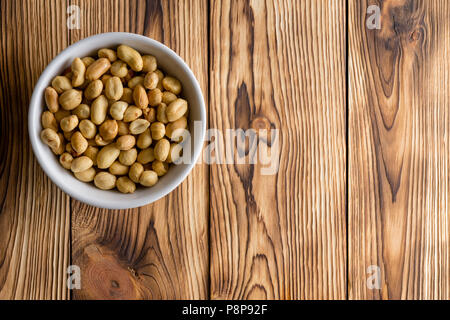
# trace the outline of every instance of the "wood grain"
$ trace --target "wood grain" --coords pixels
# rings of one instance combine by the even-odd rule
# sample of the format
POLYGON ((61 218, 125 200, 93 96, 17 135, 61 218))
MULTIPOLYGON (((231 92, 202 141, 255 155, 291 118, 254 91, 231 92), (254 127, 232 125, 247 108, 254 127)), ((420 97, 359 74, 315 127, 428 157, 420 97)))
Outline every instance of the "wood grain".
MULTIPOLYGON (((209 290, 208 275, 208 221, 209 201, 208 186, 209 174, 206 165, 197 165, 185 181, 171 194, 151 205, 137 209, 116 211, 98 209, 73 200, 72 234, 73 240, 73 263, 81 266, 82 280, 82 289, 74 291, 74 299, 207 299, 209 290)), ((207 15, 207 1, 97 1, 70 2, 80 6, 82 13, 81 29, 68 32, 71 43, 96 33, 115 31, 123 31, 143 34, 160 41, 167 45, 180 55, 190 66, 200 83, 206 98, 207 86, 207 15)))
POLYGON ((417 1, 409 0, 387 0, 382 2, 372 1, 351 1, 349 11, 349 74, 350 78, 349 121, 349 298, 356 299, 450 299, 450 279, 449 170, 449 94, 450 4, 444 0, 417 1), (366 9, 371 3, 381 7, 381 30, 370 30, 365 27, 366 9), (370 290, 366 285, 366 269, 372 265, 381 267, 381 290, 370 290))
MULTIPOLYGON (((210 46, 211 50, 210 117, 211 126, 223 132, 230 128, 279 130, 280 152, 280 167, 278 174, 266 175, 261 174, 262 164, 211 165, 211 201, 211 299, 346 299, 346 220, 345 197, 346 182, 345 79, 345 1, 329 0, 279 1, 216 1, 212 2, 210 20, 211 29, 210 46)), ((258 139, 259 147, 266 143, 273 149, 272 141, 258 139)))
MULTIPOLYGON (((450 3, 446 0, 245 0, 190 1, 138 0, 85 1, 5 0, 0 2, 0 299, 68 299, 72 296, 66 286, 67 268, 71 263, 81 266, 82 289, 71 292, 74 299, 382 299, 450 299, 449 148, 450 98, 450 3), (149 206, 131 210, 102 210, 70 199, 49 180, 35 160, 28 140, 27 123, 28 103, 36 81, 47 64, 67 46, 90 35, 111 31, 125 31, 143 34, 167 44, 187 62, 199 80, 209 106, 210 126, 225 135, 227 129, 279 130, 278 138, 259 138, 256 143, 274 152, 279 141, 279 172, 264 176, 265 164, 198 164, 185 182, 170 195, 149 206), (366 29, 367 7, 374 4, 382 8, 382 30, 366 29), (81 29, 67 30, 67 7, 72 4, 81 6, 81 29), (367 287, 369 266, 380 267, 380 290, 367 287), (346 71, 348 71, 348 111, 346 107, 346 71)), ((249 159, 254 150, 248 142, 244 145, 232 144, 249 159)))
POLYGON ((27 123, 28 106, 33 88, 40 74, 51 59, 67 45, 65 30, 64 8, 60 2, 38 1, 1 1, 0 37, 1 41, 0 68, 1 83, 0 154, 0 299, 69 299, 69 292, 66 286, 66 272, 70 259, 70 199, 49 180, 35 160, 28 138, 27 123))

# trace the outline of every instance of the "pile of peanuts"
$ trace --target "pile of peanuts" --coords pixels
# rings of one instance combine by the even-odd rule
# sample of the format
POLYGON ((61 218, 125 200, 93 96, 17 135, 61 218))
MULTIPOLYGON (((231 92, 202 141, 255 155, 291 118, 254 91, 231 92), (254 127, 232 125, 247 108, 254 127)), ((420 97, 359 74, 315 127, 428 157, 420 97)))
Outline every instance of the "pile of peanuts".
POLYGON ((187 128, 189 110, 187 101, 179 97, 182 87, 180 81, 174 77, 165 75, 158 67, 156 57, 142 54, 127 45, 120 45, 116 51, 108 48, 100 49, 97 54, 98 58, 88 57, 74 59, 70 67, 63 74, 54 78, 50 86, 45 89, 45 100, 47 108, 42 114, 42 127, 41 138, 59 158, 60 164, 65 168, 72 171, 75 177, 84 182, 94 182, 95 186, 103 190, 109 190, 116 187, 122 193, 135 193, 137 183, 147 188, 155 185, 160 177, 166 174, 170 165, 181 156, 182 150, 180 143, 187 128))

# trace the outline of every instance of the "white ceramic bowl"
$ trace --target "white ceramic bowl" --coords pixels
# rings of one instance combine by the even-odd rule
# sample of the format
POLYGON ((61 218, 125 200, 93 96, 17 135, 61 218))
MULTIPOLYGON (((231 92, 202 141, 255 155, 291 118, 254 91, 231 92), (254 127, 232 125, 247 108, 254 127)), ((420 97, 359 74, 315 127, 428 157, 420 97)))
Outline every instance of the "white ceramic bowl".
POLYGON ((128 33, 115 32, 95 35, 77 42, 64 50, 49 64, 40 77, 36 85, 30 102, 28 123, 31 142, 34 153, 40 165, 53 182, 66 193, 78 200, 99 207, 113 209, 135 208, 151 203, 165 196, 178 186, 186 177, 194 166, 201 153, 206 129, 206 114, 204 100, 199 84, 191 70, 181 58, 173 51, 159 42, 144 36, 128 33), (67 170, 60 165, 58 158, 40 139, 41 125, 41 115, 45 107, 44 91, 54 77, 61 74, 71 63, 75 57, 93 56, 101 48, 114 48, 121 44, 126 44, 136 49, 142 54, 152 54, 157 58, 158 64, 164 72, 177 77, 183 85, 183 94, 189 104, 190 110, 191 156, 190 163, 177 165, 173 165, 165 176, 161 177, 158 183, 150 188, 138 188, 134 194, 123 194, 115 190, 107 191, 101 190, 89 183, 85 183, 78 180, 67 170), (198 122, 194 133, 194 121, 198 122))

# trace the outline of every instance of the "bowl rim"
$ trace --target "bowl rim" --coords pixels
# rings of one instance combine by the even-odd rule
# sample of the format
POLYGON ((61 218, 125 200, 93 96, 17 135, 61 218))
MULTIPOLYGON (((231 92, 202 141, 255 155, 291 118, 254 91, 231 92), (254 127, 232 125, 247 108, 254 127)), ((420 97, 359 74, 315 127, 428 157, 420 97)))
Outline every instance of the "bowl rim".
MULTIPOLYGON (((185 61, 174 51, 160 42, 151 38, 137 34, 125 32, 109 32, 93 35, 78 41, 69 46, 55 56, 42 72, 38 80, 34 86, 28 109, 28 131, 33 152, 41 168, 54 184, 71 197, 84 203, 97 207, 107 209, 128 209, 137 208, 154 202, 164 197, 170 193, 182 183, 193 169, 199 158, 202 151, 206 133, 206 110, 204 97, 200 86, 196 77, 185 61), (200 101, 199 105, 201 121, 201 130, 199 143, 195 143, 195 139, 192 139, 194 144, 193 149, 192 160, 183 171, 168 183, 164 191, 152 198, 146 197, 141 197, 116 203, 112 206, 102 199, 95 199, 86 196, 81 192, 75 191, 78 189, 69 189, 67 184, 61 183, 56 172, 52 171, 44 162, 43 156, 38 146, 40 137, 34 133, 36 132, 36 120, 32 110, 39 107, 38 102, 48 84, 48 78, 51 78, 54 68, 57 70, 61 63, 66 60, 72 51, 79 47, 98 39, 117 36, 125 37, 150 44, 179 63, 184 68, 187 75, 194 88, 195 93, 198 97, 200 101)), ((114 39, 119 42, 121 39, 114 39)))

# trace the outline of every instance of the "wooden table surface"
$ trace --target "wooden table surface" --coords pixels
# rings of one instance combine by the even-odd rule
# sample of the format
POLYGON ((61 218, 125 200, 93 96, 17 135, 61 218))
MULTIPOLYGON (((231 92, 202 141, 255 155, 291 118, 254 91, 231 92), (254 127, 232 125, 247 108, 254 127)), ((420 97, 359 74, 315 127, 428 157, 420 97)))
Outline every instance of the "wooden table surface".
MULTIPOLYGON (((450 299, 450 183, 450 110, 450 2, 446 0, 289 0, 89 1, 1 0, 0 55, 1 96, 0 164, 0 299, 423 299, 450 299), (27 110, 34 85, 46 65, 67 46, 90 35, 113 31, 126 31, 145 35, 168 45, 186 61, 199 81, 207 103, 210 128, 279 129, 279 171, 272 175, 261 174, 262 164, 198 164, 185 181, 168 196, 148 206, 130 210, 104 210, 80 203, 59 190, 43 172, 32 153, 27 130, 27 110), (373 4, 381 6, 381 31, 366 28, 367 8, 373 4), (66 284, 69 264, 81 267, 81 290, 69 290, 66 284), (68 29, 67 9, 71 4, 80 6, 80 29, 68 29), (377 287, 367 285, 374 273, 380 279, 377 287)), ((260 139, 258 143, 273 147, 270 141, 260 139)))

